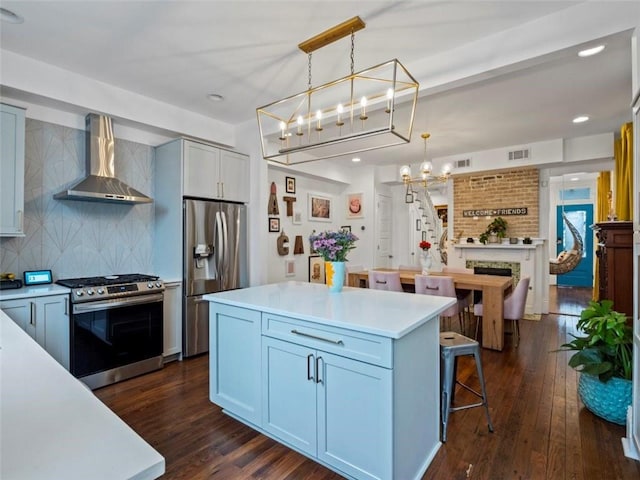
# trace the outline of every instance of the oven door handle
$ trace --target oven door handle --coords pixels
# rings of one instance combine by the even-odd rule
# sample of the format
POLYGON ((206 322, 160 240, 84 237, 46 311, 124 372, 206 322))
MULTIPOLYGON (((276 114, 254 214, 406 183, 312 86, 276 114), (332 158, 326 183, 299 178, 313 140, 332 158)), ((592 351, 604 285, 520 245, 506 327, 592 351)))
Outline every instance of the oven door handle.
POLYGON ((82 313, 103 310, 113 309, 128 306, 159 302, 163 301, 163 296, 162 292, 157 294, 148 294, 129 297, 125 299, 113 299, 101 301, 93 301, 85 303, 74 304, 73 309, 73 313, 82 313))

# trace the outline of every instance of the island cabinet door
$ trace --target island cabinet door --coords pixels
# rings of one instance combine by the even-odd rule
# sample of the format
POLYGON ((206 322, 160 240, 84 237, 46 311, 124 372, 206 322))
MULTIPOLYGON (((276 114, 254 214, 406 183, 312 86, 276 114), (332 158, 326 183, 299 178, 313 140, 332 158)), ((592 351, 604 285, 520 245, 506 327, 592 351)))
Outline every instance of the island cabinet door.
POLYGON ((315 350, 309 348, 268 337, 263 337, 262 347, 263 357, 263 429, 291 446, 316 457, 317 443, 316 418, 315 350))
POLYGON ((261 313, 253 310, 212 303, 210 305, 210 326, 209 330, 210 342, 210 400, 224 409, 255 425, 260 425, 261 416, 261 313))
POLYGON ((392 370, 376 366, 323 352, 317 352, 318 372, 317 384, 318 426, 318 459, 358 479, 391 479, 393 470, 392 459, 393 449, 392 370))

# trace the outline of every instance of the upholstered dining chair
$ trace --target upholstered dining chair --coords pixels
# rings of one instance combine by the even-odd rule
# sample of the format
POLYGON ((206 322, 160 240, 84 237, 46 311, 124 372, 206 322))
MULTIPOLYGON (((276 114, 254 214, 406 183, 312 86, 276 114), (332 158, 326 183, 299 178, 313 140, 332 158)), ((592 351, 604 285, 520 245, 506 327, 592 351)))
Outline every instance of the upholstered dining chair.
POLYGON ((368 278, 369 288, 373 289, 391 291, 402 292, 403 290, 400 280, 400 274, 398 271, 390 272, 371 270, 368 271, 368 278))
MULTIPOLYGON (((513 323, 513 331, 516 348, 519 343, 519 321, 524 315, 525 306, 530 282, 530 277, 526 276, 521 278, 514 290, 505 298, 503 316, 504 320, 511 320, 513 323)), ((482 303, 474 304, 474 314, 476 317, 476 328, 475 337, 477 340, 478 334, 479 320, 483 313, 483 308, 482 303)))
MULTIPOLYGON (((421 294, 448 297, 458 300, 457 298, 454 281, 452 277, 436 275, 419 275, 415 275, 415 294, 421 294)), ((464 333, 464 325, 462 315, 461 301, 457 301, 456 303, 444 311, 440 314, 441 318, 446 318, 448 321, 448 328, 450 331, 451 325, 451 318, 457 316, 459 320, 461 333, 464 333)))
MULTIPOLYGON (((466 319, 467 315, 471 317, 471 309, 473 305, 473 290, 461 289, 456 289, 456 295, 458 299, 463 316, 466 324, 466 319)), ((446 266, 442 266, 442 271, 444 274, 451 273, 474 274, 474 270, 471 268, 459 268, 446 266)), ((471 323, 471 318, 469 320, 471 323)), ((460 333, 464 333, 464 331, 460 333)))

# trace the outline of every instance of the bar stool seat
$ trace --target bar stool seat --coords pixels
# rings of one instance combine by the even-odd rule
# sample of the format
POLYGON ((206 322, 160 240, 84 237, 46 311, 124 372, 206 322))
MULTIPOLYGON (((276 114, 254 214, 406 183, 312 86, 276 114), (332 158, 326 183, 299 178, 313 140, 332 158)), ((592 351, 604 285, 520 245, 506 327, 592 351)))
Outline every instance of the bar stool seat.
POLYGON ((455 332, 440 332, 441 378, 441 418, 442 430, 441 435, 442 443, 446 442, 446 436, 449 414, 458 410, 484 406, 488 423, 489 432, 494 432, 489 412, 485 385, 478 342, 455 332), (481 393, 478 392, 457 380, 457 358, 464 355, 474 355, 477 373, 481 388, 481 393), (456 383, 482 399, 480 402, 456 407, 452 407, 456 383))

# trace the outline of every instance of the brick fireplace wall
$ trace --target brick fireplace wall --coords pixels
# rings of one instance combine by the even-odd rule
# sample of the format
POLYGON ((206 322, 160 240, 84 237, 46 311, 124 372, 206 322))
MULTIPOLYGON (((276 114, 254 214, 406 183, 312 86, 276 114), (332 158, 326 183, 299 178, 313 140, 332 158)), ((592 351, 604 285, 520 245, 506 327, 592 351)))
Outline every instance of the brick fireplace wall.
MULTIPOLYGON (((475 219, 471 217, 463 217, 463 210, 493 209, 517 207, 527 207, 528 211, 527 215, 514 215, 502 216, 508 223, 507 237, 539 237, 539 172, 537 168, 527 168, 470 174, 466 175, 457 175, 453 177, 454 210, 453 217, 453 238, 477 237, 484 232, 491 220, 482 216, 475 219)), ((449 220, 452 218, 450 213, 449 220)))

